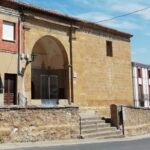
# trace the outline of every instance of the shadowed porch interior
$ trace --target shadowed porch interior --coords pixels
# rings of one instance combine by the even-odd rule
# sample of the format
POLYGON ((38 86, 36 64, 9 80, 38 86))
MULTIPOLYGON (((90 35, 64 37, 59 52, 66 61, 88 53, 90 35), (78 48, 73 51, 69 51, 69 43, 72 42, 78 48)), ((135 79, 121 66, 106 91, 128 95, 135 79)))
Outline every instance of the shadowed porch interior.
POLYGON ((60 41, 59 41, 53 37, 49 36, 44 36, 35 43, 32 53, 35 57, 34 61, 32 63, 32 72, 31 70, 32 78, 31 86, 32 88, 32 99, 68 99, 69 85, 68 61, 67 54, 63 46, 60 41))

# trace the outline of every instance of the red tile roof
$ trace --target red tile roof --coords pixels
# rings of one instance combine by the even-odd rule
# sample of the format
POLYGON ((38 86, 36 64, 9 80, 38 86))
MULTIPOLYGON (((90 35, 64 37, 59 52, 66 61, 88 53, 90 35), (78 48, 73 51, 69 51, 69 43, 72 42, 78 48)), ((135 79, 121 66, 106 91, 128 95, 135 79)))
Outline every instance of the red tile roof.
POLYGON ((15 0, 0 0, 0 5, 4 4, 2 3, 9 4, 7 3, 11 4, 9 3, 13 4, 9 6, 15 7, 15 9, 19 8, 20 7, 32 10, 37 12, 46 14, 56 16, 54 17, 58 17, 64 19, 73 23, 75 23, 75 25, 82 24, 82 26, 87 26, 93 28, 99 29, 105 32, 108 32, 115 35, 121 36, 127 38, 131 38, 132 36, 131 34, 124 32, 119 31, 111 28, 107 27, 91 22, 83 20, 73 17, 59 13, 55 11, 52 11, 48 9, 43 8, 29 4, 28 3, 18 2, 15 0))

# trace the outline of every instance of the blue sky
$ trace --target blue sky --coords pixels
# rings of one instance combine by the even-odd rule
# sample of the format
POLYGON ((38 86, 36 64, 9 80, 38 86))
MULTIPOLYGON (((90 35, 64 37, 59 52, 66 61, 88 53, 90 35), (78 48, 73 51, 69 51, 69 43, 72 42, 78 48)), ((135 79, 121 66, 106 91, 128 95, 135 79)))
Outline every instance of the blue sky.
MULTIPOLYGON (((150 1, 148 0, 129 0, 131 1, 119 0, 17 0, 20 1, 30 3, 42 7, 57 11, 61 13, 80 18, 85 19, 92 22, 98 22, 96 21, 107 19, 130 12, 147 7, 150 7, 150 1)), ((128 16, 111 21, 100 23, 103 25, 117 29, 123 31, 128 32, 134 35, 132 39, 132 61, 135 61, 147 64, 150 64, 150 9, 149 8, 148 10, 141 12, 128 16)))

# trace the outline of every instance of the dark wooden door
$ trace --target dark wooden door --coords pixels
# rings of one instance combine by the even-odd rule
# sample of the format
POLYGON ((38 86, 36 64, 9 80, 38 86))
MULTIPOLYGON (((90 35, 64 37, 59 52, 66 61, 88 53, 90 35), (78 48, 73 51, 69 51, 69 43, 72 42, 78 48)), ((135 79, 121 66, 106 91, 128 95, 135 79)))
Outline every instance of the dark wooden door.
POLYGON ((4 96, 4 104, 7 105, 15 105, 16 103, 16 84, 17 76, 12 74, 5 74, 5 81, 4 96))

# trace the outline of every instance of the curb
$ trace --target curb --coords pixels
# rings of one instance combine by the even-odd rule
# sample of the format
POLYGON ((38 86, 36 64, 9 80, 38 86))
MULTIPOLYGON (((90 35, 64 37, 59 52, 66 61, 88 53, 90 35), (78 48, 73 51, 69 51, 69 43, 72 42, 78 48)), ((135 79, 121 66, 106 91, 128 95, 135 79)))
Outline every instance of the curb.
POLYGON ((150 135, 145 135, 143 136, 138 136, 130 137, 115 139, 109 139, 105 140, 107 139, 102 140, 88 139, 71 140, 65 141, 47 141, 43 142, 27 143, 8 143, 0 144, 0 150, 19 149, 17 148, 26 148, 39 147, 37 148, 43 147, 47 147, 64 146, 77 145, 92 144, 105 143, 110 142, 108 143, 113 142, 118 142, 122 141, 122 142, 124 141, 125 142, 139 140, 150 138, 150 135))

